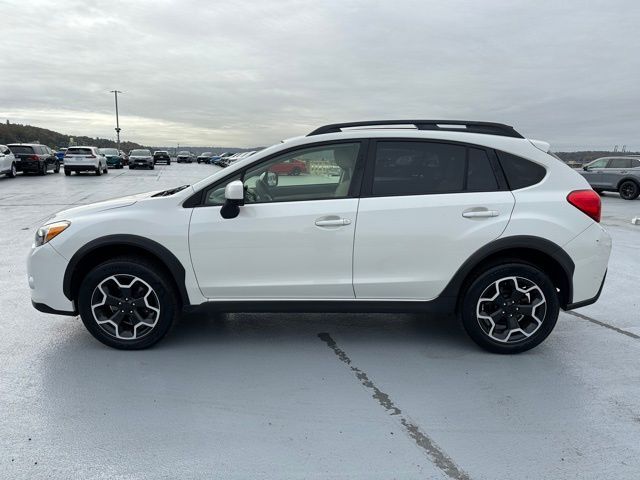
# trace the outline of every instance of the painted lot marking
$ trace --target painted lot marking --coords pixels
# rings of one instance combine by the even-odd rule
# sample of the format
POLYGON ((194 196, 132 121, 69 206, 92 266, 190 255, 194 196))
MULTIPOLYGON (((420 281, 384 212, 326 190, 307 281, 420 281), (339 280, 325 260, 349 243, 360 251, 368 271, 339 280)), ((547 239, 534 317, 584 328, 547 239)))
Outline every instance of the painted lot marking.
POLYGON ((393 416, 399 416, 399 421, 407 433, 415 442, 424 451, 431 462, 450 478, 456 480, 470 480, 468 474, 455 464, 453 460, 426 434, 420 430, 420 428, 409 420, 395 404, 387 393, 380 390, 370 379, 366 373, 354 365, 346 352, 338 347, 334 339, 327 333, 319 333, 318 336, 333 351, 340 361, 346 364, 355 375, 362 385, 373 392, 372 397, 393 416))
POLYGON ((583 314, 571 311, 565 312, 566 313, 588 321, 600 326, 607 328, 632 338, 636 339, 640 339, 640 335, 633 333, 598 320, 592 318, 583 314))

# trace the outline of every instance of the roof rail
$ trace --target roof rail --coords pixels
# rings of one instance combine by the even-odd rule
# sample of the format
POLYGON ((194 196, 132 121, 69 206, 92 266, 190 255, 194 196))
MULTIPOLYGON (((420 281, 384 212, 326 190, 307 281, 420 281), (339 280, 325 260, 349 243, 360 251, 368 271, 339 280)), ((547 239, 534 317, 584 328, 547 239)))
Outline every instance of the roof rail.
POLYGON ((345 128, 386 126, 399 125, 413 125, 416 129, 421 130, 455 131, 457 132, 476 133, 521 138, 525 138, 511 126, 499 123, 458 120, 377 120, 373 121, 365 121, 330 124, 319 127, 306 136, 313 136, 323 134, 340 132, 345 128))

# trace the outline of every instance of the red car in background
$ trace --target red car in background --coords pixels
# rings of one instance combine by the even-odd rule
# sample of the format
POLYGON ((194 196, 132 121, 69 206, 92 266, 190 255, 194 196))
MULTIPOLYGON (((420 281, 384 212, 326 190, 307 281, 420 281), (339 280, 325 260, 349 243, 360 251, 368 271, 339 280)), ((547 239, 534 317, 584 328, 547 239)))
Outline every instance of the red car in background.
POLYGON ((279 175, 299 175, 302 173, 308 173, 307 163, 296 159, 290 159, 277 164, 272 165, 269 170, 278 174, 279 175))

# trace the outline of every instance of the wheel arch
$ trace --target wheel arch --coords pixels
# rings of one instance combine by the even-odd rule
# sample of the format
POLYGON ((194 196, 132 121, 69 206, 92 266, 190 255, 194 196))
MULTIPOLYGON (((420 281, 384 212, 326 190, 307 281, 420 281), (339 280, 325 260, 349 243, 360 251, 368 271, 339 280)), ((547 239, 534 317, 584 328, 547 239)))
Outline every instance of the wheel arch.
POLYGON ((185 270, 181 262, 165 247, 157 242, 141 236, 126 234, 119 234, 102 237, 94 240, 81 247, 72 257, 67 266, 63 279, 63 293, 70 301, 76 301, 81 282, 91 269, 108 259, 124 255, 141 257, 152 262, 165 272, 173 283, 183 306, 189 304, 189 299, 185 284, 185 270))
POLYGON ((558 245, 541 237, 529 236, 512 236, 498 239, 484 246, 475 252, 458 270, 452 279, 442 292, 441 297, 456 297, 456 310, 458 310, 464 293, 470 284, 480 272, 498 264, 519 261, 530 264, 541 269, 548 275, 559 292, 559 301, 563 310, 572 303, 573 293, 573 276, 575 265, 570 256, 558 245))
POLYGON ((635 183, 638 187, 640 190, 640 181, 638 178, 631 176, 627 176, 618 181, 616 188, 616 191, 619 191, 620 188, 623 183, 627 181, 631 181, 635 183))

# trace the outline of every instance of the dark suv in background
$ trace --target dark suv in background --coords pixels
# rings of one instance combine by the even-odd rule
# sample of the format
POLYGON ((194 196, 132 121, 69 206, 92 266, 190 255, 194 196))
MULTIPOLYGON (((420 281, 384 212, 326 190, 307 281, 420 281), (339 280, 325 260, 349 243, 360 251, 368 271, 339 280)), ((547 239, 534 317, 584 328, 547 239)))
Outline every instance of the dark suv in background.
POLYGON ((640 158, 628 156, 621 157, 603 157, 595 160, 585 165, 580 173, 585 177, 591 186, 596 192, 601 193, 605 191, 618 192, 623 199, 628 200, 635 200, 640 194, 640 158))
POLYGON ((171 162, 171 161, 169 153, 166 151, 155 151, 153 154, 154 165, 155 164, 162 162, 170 166, 171 162))
POLYGON ((35 144, 20 143, 7 145, 14 154, 16 159, 16 171, 36 173, 40 175, 45 175, 49 169, 58 174, 60 170, 60 161, 52 150, 47 145, 35 144))

